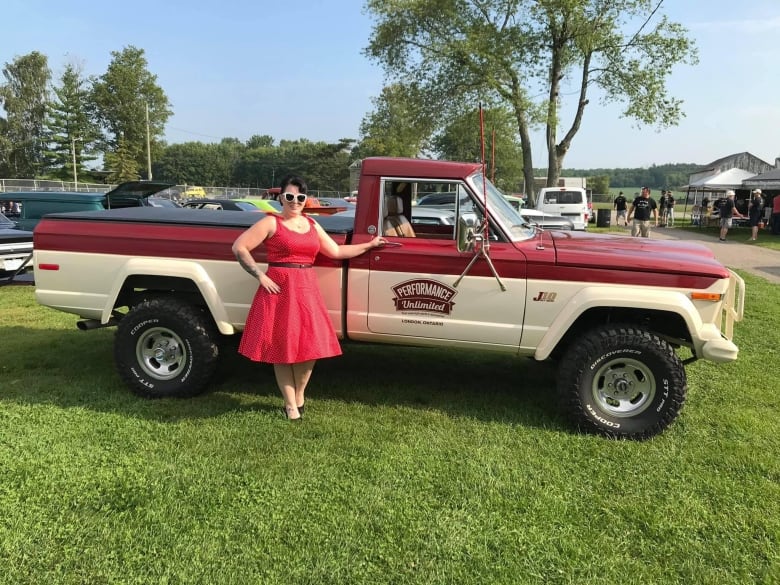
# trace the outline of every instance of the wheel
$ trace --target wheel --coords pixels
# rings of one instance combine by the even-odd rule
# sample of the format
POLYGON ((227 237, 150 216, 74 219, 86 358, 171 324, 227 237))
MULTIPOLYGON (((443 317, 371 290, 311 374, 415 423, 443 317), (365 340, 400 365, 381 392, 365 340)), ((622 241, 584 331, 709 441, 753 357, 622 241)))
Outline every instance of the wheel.
POLYGON ((143 301, 134 307, 121 319, 116 333, 114 350, 116 367, 120 376, 135 394, 148 398, 177 397, 192 396, 203 391, 216 368, 219 354, 216 329, 205 312, 193 305, 173 298, 156 298, 143 301))
POLYGON ((686 373, 683 366, 670 344, 653 334, 627 325, 601 326, 588 332, 570 347, 562 359, 558 387, 569 414, 580 428, 616 438, 647 439, 661 432, 676 419, 684 403, 687 391, 686 373))

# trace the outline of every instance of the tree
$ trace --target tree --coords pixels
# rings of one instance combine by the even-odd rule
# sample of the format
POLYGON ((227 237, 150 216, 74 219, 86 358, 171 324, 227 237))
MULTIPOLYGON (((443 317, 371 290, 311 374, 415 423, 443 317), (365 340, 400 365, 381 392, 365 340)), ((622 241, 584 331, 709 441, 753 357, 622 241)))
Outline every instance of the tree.
POLYGON ((118 153, 120 140, 125 142, 121 159, 126 166, 132 162, 122 158, 132 152, 136 175, 140 168, 146 168, 146 150, 147 132, 151 145, 153 158, 162 151, 161 139, 165 124, 172 113, 169 109, 170 104, 164 92, 156 83, 157 77, 147 70, 148 65, 143 50, 129 45, 120 52, 112 52, 112 60, 104 74, 93 81, 91 96, 97 120, 104 131, 106 151, 118 153), (146 115, 148 107, 148 126, 146 115))
POLYGON ((598 176, 593 176, 588 179, 588 184, 593 193, 600 194, 604 194, 609 193, 610 181, 610 177, 607 175, 596 175, 598 176))
POLYGON ((17 178, 34 178, 39 175, 44 165, 45 157, 45 126, 49 97, 48 83, 51 77, 47 57, 38 51, 17 58, 11 63, 6 63, 3 73, 6 82, 0 86, 0 101, 6 112, 6 117, 0 120, 0 128, 3 134, 1 158, 7 175, 17 178))
POLYGON ((118 138, 116 147, 113 151, 105 153, 105 167, 111 170, 108 179, 108 183, 119 183, 129 181, 135 181, 139 179, 137 159, 137 153, 131 144, 120 135, 118 138))
POLYGON ((696 63, 696 52, 687 30, 658 13, 662 0, 441 0, 434 2, 427 0, 367 0, 367 10, 376 22, 365 54, 380 62, 390 80, 410 80, 418 86, 422 95, 439 97, 434 114, 441 125, 453 109, 476 100, 505 104, 513 113, 521 141, 525 182, 534 185, 531 131, 541 123, 546 128, 548 185, 555 185, 565 157, 579 129, 594 86, 601 91, 601 101, 624 103, 623 115, 642 123, 664 127, 676 124, 682 115, 681 101, 667 95, 666 80, 677 63, 696 63), (560 114, 571 100, 573 114, 566 128, 560 114))
MULTIPOLYGON (((483 111, 485 146, 485 159, 488 177, 500 188, 509 193, 517 191, 522 181, 522 157, 510 111, 500 108, 483 111)), ((478 111, 470 111, 456 118, 434 137, 432 144, 434 150, 441 158, 460 161, 482 161, 482 145, 478 111)))
POLYGON ((362 139, 353 152, 354 158, 363 158, 369 156, 388 156, 411 157, 420 155, 426 148, 428 140, 435 128, 435 117, 427 114, 426 103, 419 87, 412 83, 397 83, 383 88, 381 95, 373 100, 376 109, 365 117, 361 123, 360 132, 362 139))
POLYGON ((96 160, 94 149, 100 137, 99 129, 92 119, 88 108, 89 90, 86 79, 82 77, 80 70, 72 64, 68 64, 60 79, 60 85, 53 88, 54 98, 51 103, 47 122, 49 147, 47 154, 49 158, 48 163, 52 175, 63 180, 75 180, 88 174, 84 163, 96 160))

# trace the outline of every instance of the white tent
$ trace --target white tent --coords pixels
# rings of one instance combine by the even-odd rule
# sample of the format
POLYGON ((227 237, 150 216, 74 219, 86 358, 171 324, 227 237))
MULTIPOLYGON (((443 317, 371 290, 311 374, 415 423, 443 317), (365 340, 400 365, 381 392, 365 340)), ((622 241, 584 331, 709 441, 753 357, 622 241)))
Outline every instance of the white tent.
POLYGON ((700 178, 688 184, 685 207, 683 214, 687 213, 688 201, 693 191, 692 224, 701 225, 701 209, 699 203, 699 193, 705 194, 719 192, 724 192, 729 189, 734 190, 743 188, 743 181, 755 176, 754 172, 748 171, 738 168, 732 168, 722 172, 700 178))
POLYGON ((743 181, 757 175, 753 172, 737 168, 731 168, 729 170, 706 177, 697 180, 688 185, 688 191, 724 191, 728 189, 738 189, 742 188, 743 181))

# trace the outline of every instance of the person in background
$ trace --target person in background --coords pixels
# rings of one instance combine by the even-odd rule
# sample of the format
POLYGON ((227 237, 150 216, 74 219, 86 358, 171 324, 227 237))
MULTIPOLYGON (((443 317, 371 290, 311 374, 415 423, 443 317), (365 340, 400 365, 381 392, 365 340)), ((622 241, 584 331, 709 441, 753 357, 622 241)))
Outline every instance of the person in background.
POLYGON ((772 229, 771 233, 774 235, 780 235, 780 194, 776 193, 773 197, 772 204, 772 215, 771 219, 772 223, 772 229))
POLYGON ((664 227, 674 227, 674 209, 676 202, 673 195, 671 190, 667 190, 664 196, 666 215, 664 223, 664 227))
POLYGON ((736 215, 737 217, 744 218, 744 217, 737 209, 734 201, 735 193, 733 190, 726 191, 726 198, 720 201, 720 228, 719 241, 726 241, 726 236, 732 225, 732 218, 736 215))
POLYGON ((656 227, 658 224, 658 217, 657 204, 650 196, 650 189, 644 186, 641 191, 641 195, 637 197, 631 205, 627 216, 628 222, 634 217, 632 228, 632 237, 649 237, 650 231, 650 216, 654 216, 656 227))
POLYGON ((619 222, 622 216, 624 221, 624 225, 628 225, 627 218, 627 200, 622 191, 620 191, 618 196, 614 200, 613 206, 616 211, 616 224, 620 226, 619 222))
POLYGON ((754 189, 749 203, 748 212, 749 224, 751 228, 751 240, 756 242, 764 204, 763 202, 761 189, 754 189))
POLYGON ((277 384, 284 400, 284 413, 289 420, 299 420, 303 413, 306 387, 317 359, 341 355, 341 349, 320 291, 316 274, 312 267, 318 252, 332 259, 348 259, 385 244, 385 238, 377 237, 363 243, 339 246, 314 220, 302 214, 307 198, 307 185, 301 177, 289 176, 282 180, 279 198, 283 206, 281 214, 268 214, 242 233, 233 244, 233 252, 243 269, 259 281, 259 285, 248 314, 238 352, 251 360, 273 364, 277 384), (268 271, 261 270, 251 252, 260 245, 266 245, 268 271))
POLYGON ((666 227, 666 213, 667 209, 666 206, 665 191, 662 190, 657 203, 660 211, 660 222, 656 225, 660 225, 660 227, 666 227))

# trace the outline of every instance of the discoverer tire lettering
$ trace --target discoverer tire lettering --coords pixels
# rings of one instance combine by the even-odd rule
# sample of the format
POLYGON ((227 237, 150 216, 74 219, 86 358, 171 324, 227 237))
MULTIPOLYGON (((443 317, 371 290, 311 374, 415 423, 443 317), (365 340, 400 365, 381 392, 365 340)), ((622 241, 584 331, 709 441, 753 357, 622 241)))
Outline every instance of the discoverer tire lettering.
POLYGON ((677 418, 686 398, 687 384, 684 367, 671 346, 656 335, 630 325, 609 325, 593 329, 572 344, 562 358, 558 382, 558 390, 567 413, 580 428, 610 437, 643 440, 659 434, 677 418))
POLYGON ((120 376, 135 394, 148 398, 179 397, 193 396, 204 391, 216 368, 219 354, 216 329, 208 314, 192 304, 173 298, 154 298, 142 302, 132 308, 120 322, 116 333, 114 351, 116 368, 120 376))

